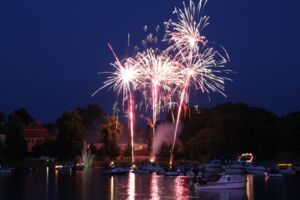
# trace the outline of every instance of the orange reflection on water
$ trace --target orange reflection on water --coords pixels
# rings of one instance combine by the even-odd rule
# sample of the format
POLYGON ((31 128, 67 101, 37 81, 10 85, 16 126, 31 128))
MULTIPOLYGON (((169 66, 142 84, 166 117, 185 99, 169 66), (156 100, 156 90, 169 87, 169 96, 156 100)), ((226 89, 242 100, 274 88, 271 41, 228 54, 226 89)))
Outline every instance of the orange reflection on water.
POLYGON ((158 176, 154 174, 152 174, 151 177, 151 181, 150 194, 151 200, 158 200, 159 198, 158 180, 158 176))
POLYGON ((131 172, 129 174, 129 182, 128 180, 129 185, 128 192, 129 198, 130 200, 134 200, 135 198, 135 174, 131 172))
POLYGON ((248 175, 247 178, 246 191, 248 200, 254 200, 254 191, 253 193, 254 189, 253 186, 254 184, 253 179, 253 175, 248 175))

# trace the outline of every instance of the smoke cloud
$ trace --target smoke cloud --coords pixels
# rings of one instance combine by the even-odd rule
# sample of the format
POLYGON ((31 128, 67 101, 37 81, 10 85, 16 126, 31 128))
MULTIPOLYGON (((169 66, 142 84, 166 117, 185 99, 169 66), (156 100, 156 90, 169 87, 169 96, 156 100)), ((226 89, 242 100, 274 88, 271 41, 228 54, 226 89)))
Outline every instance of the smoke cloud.
MULTIPOLYGON (((163 124, 159 124, 156 129, 154 134, 152 150, 152 155, 158 155, 160 151, 161 145, 164 143, 171 145, 173 142, 174 135, 175 125, 174 123, 161 123, 163 124)), ((180 123, 177 130, 177 137, 180 135, 182 127, 180 123)))

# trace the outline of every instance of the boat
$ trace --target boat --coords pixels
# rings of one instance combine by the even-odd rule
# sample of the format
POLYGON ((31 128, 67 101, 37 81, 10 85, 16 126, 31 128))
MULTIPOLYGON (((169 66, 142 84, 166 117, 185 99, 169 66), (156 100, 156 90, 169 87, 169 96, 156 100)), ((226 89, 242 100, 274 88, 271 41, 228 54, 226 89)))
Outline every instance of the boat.
POLYGON ((77 164, 73 165, 72 169, 75 170, 84 170, 85 168, 85 166, 83 162, 79 162, 81 163, 75 163, 77 164))
POLYGON ((181 170, 177 168, 175 169, 176 168, 172 168, 170 169, 164 170, 163 175, 166 176, 178 176, 183 175, 183 171, 182 173, 181 170))
POLYGON ((65 173, 70 173, 72 171, 73 165, 67 164, 63 165, 55 165, 55 170, 56 172, 65 173))
POLYGON ((141 166, 132 170, 133 173, 142 174, 148 174, 152 173, 152 166, 147 164, 142 164, 141 166))
POLYGON ((197 191, 205 190, 211 190, 230 189, 242 189, 246 187, 246 179, 241 175, 227 175, 223 174, 217 181, 212 181, 208 182, 204 181, 198 181, 198 182, 193 184, 193 188, 197 191))
POLYGON ((157 163, 151 163, 152 167, 152 172, 154 172, 158 173, 164 169, 157 163))
POLYGON ((223 170, 221 166, 221 162, 218 160, 212 160, 211 162, 207 163, 204 164, 205 172, 210 173, 221 173, 223 170))

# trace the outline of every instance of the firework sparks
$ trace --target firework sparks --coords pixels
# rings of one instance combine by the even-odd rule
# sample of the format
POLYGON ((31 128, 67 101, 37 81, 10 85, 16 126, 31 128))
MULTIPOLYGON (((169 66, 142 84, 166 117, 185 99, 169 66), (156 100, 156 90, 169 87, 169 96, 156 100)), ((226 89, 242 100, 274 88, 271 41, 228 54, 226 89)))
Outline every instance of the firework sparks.
POLYGON ((129 57, 125 59, 121 62, 115 54, 111 46, 108 44, 114 55, 116 61, 110 64, 114 67, 115 71, 111 72, 103 72, 109 74, 106 81, 104 82, 103 86, 94 92, 92 96, 93 96, 102 89, 107 87, 109 88, 113 88, 115 92, 116 91, 119 96, 120 93, 124 94, 123 95, 125 101, 133 88, 134 90, 139 82, 139 77, 141 76, 141 72, 139 68, 135 59, 131 57, 129 57))
MULTIPOLYGON (((170 166, 172 165, 173 159, 173 154, 181 113, 185 106, 189 101, 189 93, 191 88, 193 88, 207 94, 212 93, 219 93, 226 97, 224 84, 226 80, 231 80, 223 75, 232 71, 224 69, 229 60, 226 50, 224 56, 212 47, 208 46, 208 40, 203 34, 203 30, 209 23, 209 17, 201 14, 208 0, 202 0, 196 5, 190 0, 188 4, 183 3, 183 9, 175 9, 173 13, 177 19, 165 22, 166 29, 164 41, 168 41, 168 46, 164 51, 154 50, 149 48, 142 52, 138 52, 134 57, 129 57, 120 61, 117 57, 110 45, 109 46, 115 58, 115 62, 111 64, 114 68, 114 72, 105 72, 108 76, 102 87, 95 92, 93 96, 100 90, 107 87, 114 90, 118 95, 123 94, 123 103, 128 102, 128 114, 130 121, 131 140, 132 150, 134 147, 133 138, 134 136, 133 131, 135 113, 134 96, 137 91, 142 93, 146 104, 146 109, 151 104, 152 112, 152 120, 149 119, 153 128, 153 135, 155 131, 155 124, 163 107, 165 106, 172 111, 172 107, 176 104, 178 108, 176 120, 172 114, 173 121, 175 124, 175 129, 170 159, 170 166), (174 98, 178 100, 178 102, 174 102, 174 98)), ((143 42, 143 46, 147 47, 147 41, 157 43, 158 39, 155 35, 149 34, 143 42)), ((144 31, 148 30, 148 26, 144 26, 144 31)), ((133 150, 132 152, 132 162, 134 162, 133 150)), ((155 29, 158 31, 159 27, 155 29)))
POLYGON ((153 49, 149 49, 144 52, 137 55, 137 61, 139 66, 143 72, 143 75, 141 80, 145 87, 144 89, 151 91, 152 109, 153 115, 152 119, 153 121, 153 126, 157 120, 157 117, 160 110, 160 105, 162 101, 162 96, 169 94, 173 90, 175 86, 181 83, 181 81, 178 77, 179 70, 178 63, 170 59, 168 55, 164 54, 165 53, 157 54, 153 49))
POLYGON ((115 58, 115 62, 111 64, 114 68, 116 70, 112 72, 104 72, 109 74, 106 81, 105 81, 103 86, 96 91, 92 96, 94 96, 97 92, 106 87, 111 88, 113 88, 115 92, 116 91, 118 95, 122 93, 123 97, 123 106, 125 101, 129 102, 128 103, 128 107, 130 130, 131 135, 132 157, 132 163, 134 163, 134 140, 133 142, 134 135, 134 131, 133 127, 134 121, 134 97, 132 94, 135 89, 136 89, 137 85, 139 82, 139 77, 141 76, 141 72, 138 67, 137 63, 135 59, 130 57, 123 60, 125 61, 121 62, 114 52, 110 44, 109 47, 111 50, 115 58))
POLYGON ((177 14, 178 21, 174 22, 170 21, 166 22, 167 28, 167 34, 169 38, 169 42, 171 43, 169 50, 176 52, 175 60, 176 58, 181 64, 182 74, 181 76, 185 82, 181 87, 181 91, 178 110, 175 127, 173 142, 171 150, 170 162, 169 163, 172 167, 173 155, 178 128, 183 103, 188 103, 189 99, 189 89, 193 84, 196 89, 208 94, 211 92, 219 93, 226 97, 224 91, 225 89, 224 84, 225 80, 231 80, 222 75, 224 73, 231 72, 228 70, 223 70, 228 60, 212 47, 207 47, 207 39, 199 33, 208 25, 208 16, 199 16, 203 7, 205 6, 206 0, 200 1, 196 9, 195 5, 191 0, 188 7, 183 3, 184 10, 175 9, 174 13, 177 14), (196 21, 198 16, 199 21, 196 21))
POLYGON ((165 22, 166 30, 166 34, 168 41, 172 42, 172 45, 168 48, 171 50, 177 50, 177 51, 190 54, 192 52, 198 51, 199 47, 199 44, 205 45, 207 39, 201 33, 204 28, 210 23, 208 23, 209 17, 207 16, 200 16, 201 12, 207 1, 205 0, 200 0, 200 1, 197 7, 192 0, 190 0, 188 7, 183 1, 183 10, 175 8, 173 14, 175 14, 178 20, 174 21, 170 20, 167 22, 165 22))

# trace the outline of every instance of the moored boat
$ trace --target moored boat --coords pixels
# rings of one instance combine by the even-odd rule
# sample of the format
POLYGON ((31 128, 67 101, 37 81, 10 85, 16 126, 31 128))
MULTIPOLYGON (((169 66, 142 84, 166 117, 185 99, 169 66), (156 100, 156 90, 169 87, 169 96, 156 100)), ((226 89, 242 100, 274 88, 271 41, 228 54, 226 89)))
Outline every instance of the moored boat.
POLYGON ((66 164, 64 165, 55 165, 55 170, 56 172, 65 173, 70 173, 72 171, 73 165, 66 164))
POLYGON ((229 189, 242 189, 246 187, 246 181, 244 177, 245 176, 237 175, 223 175, 216 181, 207 182, 203 181, 199 182, 193 184, 193 188, 196 190, 210 190, 229 189))

